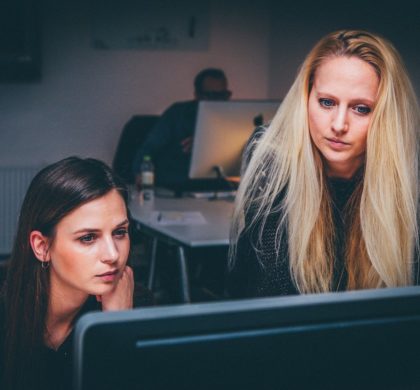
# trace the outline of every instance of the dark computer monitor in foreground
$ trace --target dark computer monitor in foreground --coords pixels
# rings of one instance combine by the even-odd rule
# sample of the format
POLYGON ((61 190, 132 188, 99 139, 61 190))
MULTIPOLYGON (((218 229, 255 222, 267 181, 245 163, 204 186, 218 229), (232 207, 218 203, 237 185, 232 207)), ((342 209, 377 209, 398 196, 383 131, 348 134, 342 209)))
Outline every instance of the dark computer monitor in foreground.
POLYGON ((280 104, 280 101, 260 100, 233 100, 231 101, 201 101, 199 105, 193 142, 191 163, 189 173, 190 179, 207 179, 218 178, 218 171, 223 176, 240 176, 241 158, 244 146, 257 126, 269 123, 274 116, 280 104))
POLYGON ((75 338, 75 381, 77 390, 106 389, 150 390, 155 389, 255 389, 409 389, 420 388, 420 287, 402 288, 248 300, 140 309, 122 312, 92 313, 83 316, 76 325, 75 338))

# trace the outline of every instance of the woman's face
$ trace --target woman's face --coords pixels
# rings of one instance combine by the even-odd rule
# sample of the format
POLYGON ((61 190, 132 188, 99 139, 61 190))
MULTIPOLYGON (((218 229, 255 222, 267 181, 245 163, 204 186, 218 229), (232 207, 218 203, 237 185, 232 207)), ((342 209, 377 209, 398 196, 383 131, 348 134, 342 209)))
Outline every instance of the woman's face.
POLYGON ((78 298, 84 295, 102 295, 111 291, 117 284, 126 264, 129 252, 130 243, 128 233, 128 221, 125 202, 116 190, 112 190, 105 195, 82 205, 63 218, 57 225, 54 239, 49 249, 51 292, 64 297, 73 296, 78 298))
POLYGON ((326 59, 316 70, 312 89, 310 93, 308 105, 308 113, 310 133, 313 142, 324 158, 327 165, 327 175, 334 177, 351 178, 364 161, 366 146, 367 133, 377 96, 379 79, 373 67, 364 61, 356 57, 346 57, 342 56, 326 59))

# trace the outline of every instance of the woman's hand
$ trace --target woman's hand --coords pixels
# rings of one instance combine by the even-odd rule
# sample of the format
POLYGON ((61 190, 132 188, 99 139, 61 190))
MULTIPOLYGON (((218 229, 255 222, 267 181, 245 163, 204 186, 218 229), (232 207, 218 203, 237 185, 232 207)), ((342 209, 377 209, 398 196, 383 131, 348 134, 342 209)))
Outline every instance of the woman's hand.
POLYGON ((134 281, 133 272, 130 266, 126 266, 122 273, 121 277, 113 290, 109 293, 99 296, 97 296, 97 300, 102 302, 102 311, 113 311, 131 309, 133 305, 134 281))

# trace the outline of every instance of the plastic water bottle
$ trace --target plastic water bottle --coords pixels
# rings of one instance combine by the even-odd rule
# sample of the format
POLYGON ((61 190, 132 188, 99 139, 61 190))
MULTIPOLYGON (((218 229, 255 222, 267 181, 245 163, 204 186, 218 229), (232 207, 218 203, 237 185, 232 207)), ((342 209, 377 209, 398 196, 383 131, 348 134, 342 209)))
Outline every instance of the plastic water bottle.
POLYGON ((145 155, 142 163, 140 168, 141 178, 141 189, 140 198, 143 204, 152 204, 154 200, 154 166, 151 159, 150 155, 145 155))

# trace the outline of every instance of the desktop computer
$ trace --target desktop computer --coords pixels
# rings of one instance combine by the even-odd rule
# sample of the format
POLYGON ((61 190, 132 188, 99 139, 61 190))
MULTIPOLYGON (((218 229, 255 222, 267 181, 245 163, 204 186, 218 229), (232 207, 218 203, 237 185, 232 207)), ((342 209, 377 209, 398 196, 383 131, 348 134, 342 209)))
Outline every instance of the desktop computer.
POLYGON ((262 390, 283 389, 409 389, 420 388, 420 339, 418 335, 420 327, 420 287, 357 291, 268 298, 138 309, 132 311, 91 313, 80 318, 75 329, 74 374, 76 390, 99 389, 156 390, 172 388, 185 390, 220 389, 262 390))
POLYGON ((234 100, 230 101, 200 101, 199 104, 194 135, 189 173, 189 180, 172 188, 177 194, 183 193, 195 197, 228 197, 235 193, 239 183, 242 155, 245 146, 256 127, 269 123, 275 114, 281 102, 272 100, 234 100))
POLYGON ((256 127, 271 122, 281 102, 268 100, 238 100, 236 101, 201 101, 199 105, 193 143, 191 163, 189 173, 190 179, 216 179, 222 177, 239 177, 240 173, 243 149, 256 127))

